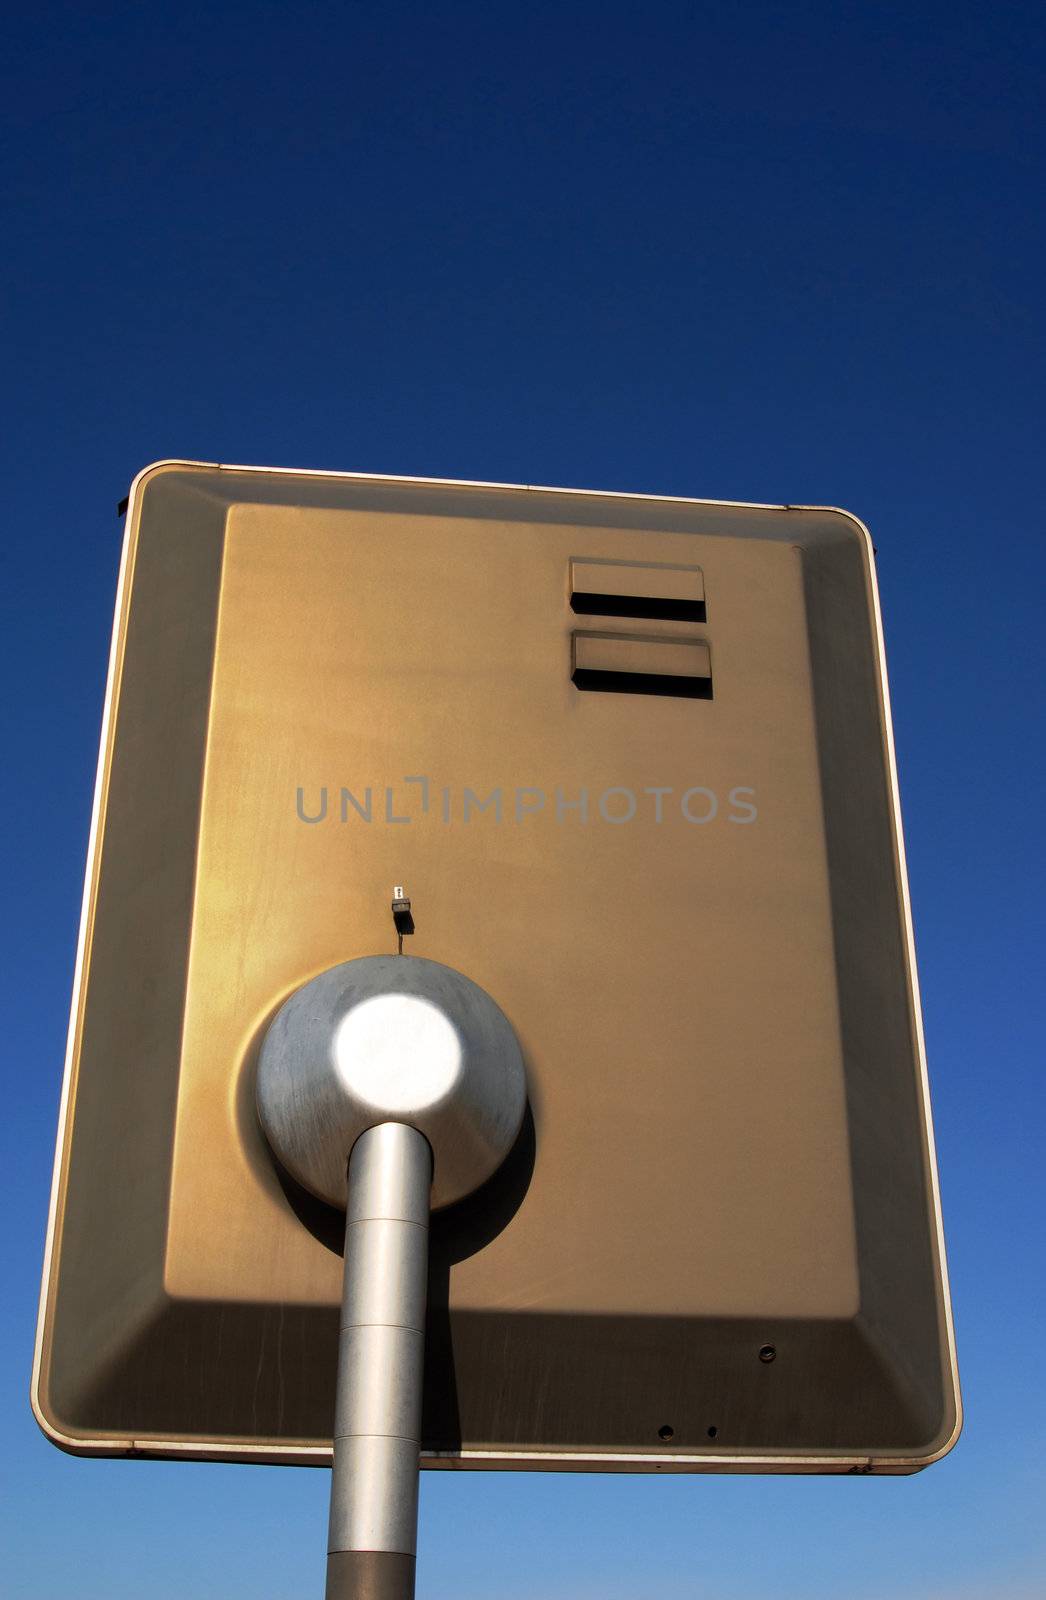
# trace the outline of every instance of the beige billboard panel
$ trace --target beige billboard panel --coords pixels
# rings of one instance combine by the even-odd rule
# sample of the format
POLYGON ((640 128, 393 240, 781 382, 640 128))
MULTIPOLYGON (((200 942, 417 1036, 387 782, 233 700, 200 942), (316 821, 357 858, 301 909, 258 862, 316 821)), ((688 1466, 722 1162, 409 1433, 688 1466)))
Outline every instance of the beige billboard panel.
POLYGON ((516 1151, 483 1192, 433 1219, 424 1464, 624 1470, 913 1470, 944 1453, 956 1437, 959 1412, 874 573, 867 532, 845 512, 167 463, 141 473, 130 497, 45 1275, 33 1403, 47 1433, 74 1451, 325 1463, 330 1457, 343 1224, 277 1169, 254 1117, 253 1080, 259 1043, 274 1012, 297 987, 336 962, 395 950, 391 886, 406 885, 417 925, 407 950, 460 969, 493 995, 526 1053, 531 1107, 516 1151))

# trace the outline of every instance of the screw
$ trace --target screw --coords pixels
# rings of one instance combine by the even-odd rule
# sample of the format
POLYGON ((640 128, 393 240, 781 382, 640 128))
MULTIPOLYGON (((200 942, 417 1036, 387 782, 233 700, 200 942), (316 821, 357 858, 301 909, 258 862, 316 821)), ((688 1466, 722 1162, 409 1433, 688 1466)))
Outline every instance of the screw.
POLYGON ((775 1346, 771 1344, 766 1344, 759 1349, 758 1355, 761 1362, 766 1363, 770 1363, 775 1360, 777 1352, 775 1346))

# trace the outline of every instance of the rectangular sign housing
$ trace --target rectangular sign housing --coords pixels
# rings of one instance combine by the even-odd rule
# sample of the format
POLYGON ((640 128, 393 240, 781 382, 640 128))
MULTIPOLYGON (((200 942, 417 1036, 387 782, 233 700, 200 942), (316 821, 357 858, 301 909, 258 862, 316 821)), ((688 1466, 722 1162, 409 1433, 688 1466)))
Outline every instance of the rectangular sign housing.
POLYGON ((531 1106, 518 1148, 487 1190, 434 1219, 427 1344, 424 1465, 666 1471, 913 1471, 944 1454, 958 1433, 959 1408, 877 595, 868 533, 844 511, 166 463, 142 472, 130 498, 74 999, 33 1393, 44 1431, 71 1451, 326 1463, 330 1457, 343 1223, 278 1172, 256 1121, 252 1077, 267 1022, 297 986, 337 962, 396 949, 391 886, 405 884, 417 926, 407 950, 462 970, 498 1000, 524 1045, 531 1106))

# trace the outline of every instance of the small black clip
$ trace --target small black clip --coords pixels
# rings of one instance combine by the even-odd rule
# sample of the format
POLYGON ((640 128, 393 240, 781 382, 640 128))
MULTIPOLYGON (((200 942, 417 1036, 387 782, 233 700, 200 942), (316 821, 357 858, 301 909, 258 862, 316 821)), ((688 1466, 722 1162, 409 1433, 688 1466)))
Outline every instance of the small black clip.
POLYGON ((415 931, 415 926, 411 910, 411 900, 406 897, 402 886, 396 886, 391 904, 392 914, 399 941, 399 953, 402 954, 402 943, 403 937, 413 935, 415 931))

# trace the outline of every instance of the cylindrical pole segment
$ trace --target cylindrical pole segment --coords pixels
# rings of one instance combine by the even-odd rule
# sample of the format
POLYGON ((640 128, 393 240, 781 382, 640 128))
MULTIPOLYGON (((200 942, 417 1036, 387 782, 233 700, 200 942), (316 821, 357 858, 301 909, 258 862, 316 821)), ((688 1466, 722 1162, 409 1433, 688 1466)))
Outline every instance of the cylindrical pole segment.
POLYGON ((349 1158, 344 1280, 337 1387, 326 1592, 327 1600, 414 1600, 418 1487, 432 1155, 425 1137, 406 1124, 390 1122, 369 1129, 358 1138, 349 1158))

